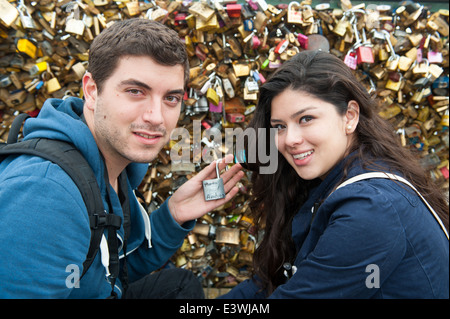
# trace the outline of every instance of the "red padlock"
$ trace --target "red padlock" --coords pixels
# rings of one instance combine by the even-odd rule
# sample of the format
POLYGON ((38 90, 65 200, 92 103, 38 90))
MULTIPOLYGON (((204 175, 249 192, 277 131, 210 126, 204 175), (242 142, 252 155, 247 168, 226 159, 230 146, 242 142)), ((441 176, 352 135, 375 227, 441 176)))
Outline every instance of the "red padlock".
POLYGON ((288 40, 282 40, 276 47, 274 51, 276 54, 280 54, 285 51, 285 50, 288 46, 289 44, 288 40))
POLYGON ((185 25, 187 24, 186 20, 187 14, 185 13, 177 13, 175 16, 174 21, 175 19, 175 24, 176 26, 185 25))
POLYGON ((227 119, 229 122, 236 123, 240 123, 245 121, 245 116, 244 114, 236 113, 231 113, 227 114, 227 119))
POLYGON ((357 55, 357 62, 358 64, 365 63, 374 63, 374 58, 372 48, 367 46, 360 46, 356 49, 357 55))
POLYGON ((242 8, 240 4, 227 4, 226 8, 228 16, 231 18, 239 18, 241 14, 241 10, 242 8))

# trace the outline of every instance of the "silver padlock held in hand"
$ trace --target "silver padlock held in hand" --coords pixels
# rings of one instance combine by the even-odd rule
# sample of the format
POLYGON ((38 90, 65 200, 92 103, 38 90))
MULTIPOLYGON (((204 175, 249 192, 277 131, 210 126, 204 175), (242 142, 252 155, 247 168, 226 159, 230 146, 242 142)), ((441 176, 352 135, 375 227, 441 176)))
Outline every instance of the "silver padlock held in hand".
POLYGON ((225 198, 225 193, 223 180, 220 176, 219 167, 218 168, 219 162, 220 161, 216 161, 216 172, 217 178, 203 181, 203 189, 205 200, 207 201, 225 198))

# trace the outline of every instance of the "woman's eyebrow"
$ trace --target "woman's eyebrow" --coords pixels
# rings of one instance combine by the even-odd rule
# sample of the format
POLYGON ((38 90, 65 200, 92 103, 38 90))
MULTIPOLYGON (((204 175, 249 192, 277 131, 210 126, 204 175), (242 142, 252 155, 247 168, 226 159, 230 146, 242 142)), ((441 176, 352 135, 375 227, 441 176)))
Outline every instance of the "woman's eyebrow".
MULTIPOLYGON (((296 112, 291 115, 290 116, 291 119, 295 119, 295 118, 309 110, 318 108, 314 106, 308 106, 310 107, 306 107, 296 112)), ((276 119, 271 118, 270 122, 282 122, 282 120, 276 119)))

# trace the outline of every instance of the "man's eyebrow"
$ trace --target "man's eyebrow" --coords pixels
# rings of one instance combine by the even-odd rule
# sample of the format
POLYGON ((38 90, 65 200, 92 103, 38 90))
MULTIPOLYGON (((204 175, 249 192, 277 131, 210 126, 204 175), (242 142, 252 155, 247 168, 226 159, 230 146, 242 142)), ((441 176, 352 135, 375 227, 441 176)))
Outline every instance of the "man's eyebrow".
POLYGON ((132 79, 128 79, 120 82, 120 85, 132 85, 141 87, 146 89, 148 90, 152 89, 147 84, 142 82, 138 80, 132 79))
MULTIPOLYGON (((120 82, 120 85, 130 85, 137 86, 143 88, 147 90, 151 90, 151 87, 145 83, 135 79, 128 79, 120 82)), ((175 89, 167 92, 167 94, 184 94, 186 90, 182 89, 175 89)))
POLYGON ((179 94, 184 95, 185 91, 184 89, 174 89, 176 90, 171 90, 166 93, 168 94, 179 94))

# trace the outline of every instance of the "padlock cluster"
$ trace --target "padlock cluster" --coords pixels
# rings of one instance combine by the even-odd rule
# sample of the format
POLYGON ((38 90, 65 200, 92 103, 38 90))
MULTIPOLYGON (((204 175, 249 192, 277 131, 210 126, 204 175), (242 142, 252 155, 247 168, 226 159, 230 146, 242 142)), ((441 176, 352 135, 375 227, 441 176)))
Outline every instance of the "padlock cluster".
MULTIPOLYGON (((289 2, 273 5, 263 0, 195 0, 137 1, 71 0, 15 1, 0 0, 0 140, 6 140, 10 124, 16 115, 25 111, 35 117, 47 98, 83 97, 81 79, 87 67, 88 49, 93 38, 115 21, 132 18, 153 19, 173 28, 185 42, 190 61, 190 79, 178 125, 191 133, 185 142, 200 152, 191 152, 190 163, 172 161, 170 155, 179 140, 172 140, 149 166, 148 173, 140 187, 146 202, 154 210, 179 187, 206 165, 202 159, 207 152, 217 159, 232 151, 224 146, 226 128, 246 128, 256 107, 260 87, 281 64, 303 50, 326 50, 342 59, 379 102, 379 114, 393 124, 404 146, 414 151, 435 182, 448 191, 448 158, 449 140, 448 131, 449 79, 448 10, 431 11, 424 5, 411 1, 402 1, 395 7, 384 5, 354 5, 348 0, 341 0, 339 7, 333 8, 327 3, 312 5, 311 1, 289 2), (197 140, 195 123, 201 123, 201 136, 197 140), (218 134, 222 141, 210 137, 218 134)), ((239 184, 241 191, 232 201, 199 219, 196 226, 167 266, 181 267, 193 270, 205 287, 223 288, 230 287, 249 277, 252 269, 252 255, 264 230, 256 231, 248 206, 252 174, 248 172, 239 184)))

